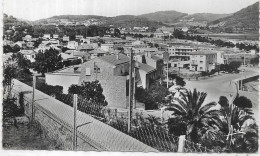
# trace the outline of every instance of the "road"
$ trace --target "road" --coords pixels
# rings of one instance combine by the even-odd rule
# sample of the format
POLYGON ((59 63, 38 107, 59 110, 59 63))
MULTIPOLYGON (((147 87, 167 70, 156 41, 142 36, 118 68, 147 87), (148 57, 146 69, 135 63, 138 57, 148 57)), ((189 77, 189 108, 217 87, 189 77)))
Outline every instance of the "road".
MULTIPOLYGON (((199 91, 207 92, 207 96, 204 103, 208 103, 213 101, 218 102, 220 96, 225 96, 230 99, 230 94, 234 94, 236 90, 235 85, 234 83, 231 83, 232 80, 249 75, 253 74, 258 72, 258 68, 253 68, 243 67, 244 70, 245 68, 245 72, 236 74, 236 73, 229 74, 225 74, 207 79, 206 80, 192 81, 186 81, 186 87, 187 89, 191 89, 195 88, 199 91)), ((248 98, 252 101, 253 105, 253 111, 258 123, 258 115, 259 109, 258 111, 259 105, 259 96, 257 92, 252 93, 244 92, 239 92, 240 95, 248 98)))

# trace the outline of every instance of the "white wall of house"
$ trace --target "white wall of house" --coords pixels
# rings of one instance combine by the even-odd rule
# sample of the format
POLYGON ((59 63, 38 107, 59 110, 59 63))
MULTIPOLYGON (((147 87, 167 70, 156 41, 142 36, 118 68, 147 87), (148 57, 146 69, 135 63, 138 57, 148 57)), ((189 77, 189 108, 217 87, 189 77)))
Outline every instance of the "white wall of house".
POLYGON ((54 85, 54 86, 56 85, 63 86, 63 93, 66 94, 68 93, 68 88, 73 84, 77 85, 79 81, 79 75, 69 75, 59 74, 55 74, 49 73, 51 74, 46 73, 45 76, 46 83, 49 85, 54 85))
POLYGON ((224 54, 221 52, 217 52, 217 63, 220 64, 224 64, 224 54))
POLYGON ((142 85, 142 86, 144 89, 147 88, 147 79, 146 74, 148 73, 143 70, 139 69, 139 71, 138 69, 140 77, 142 85))

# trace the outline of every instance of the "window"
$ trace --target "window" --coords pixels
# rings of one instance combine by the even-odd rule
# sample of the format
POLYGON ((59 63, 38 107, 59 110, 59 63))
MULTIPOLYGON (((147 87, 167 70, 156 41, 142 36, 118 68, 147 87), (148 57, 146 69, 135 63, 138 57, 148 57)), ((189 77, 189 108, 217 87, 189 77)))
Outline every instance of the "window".
POLYGON ((203 63, 203 61, 200 61, 200 63, 203 63))
POLYGON ((94 67, 94 72, 96 73, 100 73, 100 68, 96 67, 94 67))
POLYGON ((201 71, 203 68, 204 67, 200 67, 201 71))
POLYGON ((34 55, 32 55, 32 58, 34 58, 34 55))
POLYGON ((90 68, 87 67, 86 70, 86 75, 88 76, 92 75, 90 73, 90 68))

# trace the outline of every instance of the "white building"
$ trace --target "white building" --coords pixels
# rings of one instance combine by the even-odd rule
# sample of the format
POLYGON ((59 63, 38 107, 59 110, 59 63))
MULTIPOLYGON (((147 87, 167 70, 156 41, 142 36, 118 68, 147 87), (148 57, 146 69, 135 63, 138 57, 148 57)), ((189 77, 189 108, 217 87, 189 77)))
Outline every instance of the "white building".
POLYGON ((101 44, 101 45, 100 49, 104 51, 107 51, 108 53, 108 51, 113 49, 114 45, 115 44, 101 44))
POLYGON ((35 62, 36 52, 32 50, 20 50, 19 53, 20 53, 27 59, 31 62, 35 62))
POLYGON ((196 51, 198 52, 191 53, 190 60, 190 70, 195 71, 209 71, 209 72, 216 67, 217 63, 217 52, 213 51, 196 51))
POLYGON ((72 49, 76 49, 78 46, 78 42, 74 41, 69 41, 67 47, 67 48, 72 49))
POLYGON ((179 67, 183 68, 184 67, 188 67, 190 63, 190 54, 194 52, 194 49, 188 46, 172 46, 167 48, 167 52, 169 53, 169 58, 170 56, 169 60, 172 66, 175 67, 179 67))

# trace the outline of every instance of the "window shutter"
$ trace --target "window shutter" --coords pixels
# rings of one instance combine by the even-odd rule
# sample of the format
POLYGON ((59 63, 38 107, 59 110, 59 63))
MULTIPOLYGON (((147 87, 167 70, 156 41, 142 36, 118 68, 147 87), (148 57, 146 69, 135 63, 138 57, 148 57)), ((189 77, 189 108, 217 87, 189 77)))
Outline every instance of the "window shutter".
POLYGON ((88 76, 92 75, 90 73, 90 68, 87 67, 86 70, 86 75, 88 76))

